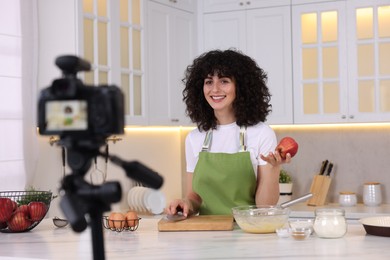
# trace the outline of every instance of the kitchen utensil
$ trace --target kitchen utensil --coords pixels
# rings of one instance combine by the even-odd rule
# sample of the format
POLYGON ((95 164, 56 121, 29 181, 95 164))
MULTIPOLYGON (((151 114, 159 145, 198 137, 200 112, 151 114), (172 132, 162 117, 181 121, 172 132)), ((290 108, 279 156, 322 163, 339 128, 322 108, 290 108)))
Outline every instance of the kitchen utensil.
POLYGON ((180 212, 176 212, 178 213, 174 215, 166 215, 166 219, 172 221, 180 221, 186 219, 187 217, 183 215, 182 211, 178 211, 180 212))
POLYGON ((56 227, 61 228, 65 227, 69 224, 68 220, 59 218, 56 215, 53 219, 53 223, 56 227))
POLYGON ((315 175, 312 182, 311 186, 310 191, 314 195, 307 203, 307 205, 312 206, 323 206, 325 203, 328 192, 330 187, 331 181, 330 174, 333 168, 333 163, 330 163, 328 168, 326 171, 326 168, 329 162, 328 160, 325 160, 321 168, 320 173, 315 175))
POLYGON ((309 193, 292 200, 275 206, 265 205, 258 205, 240 206, 232 208, 234 218, 241 229, 246 232, 251 233, 273 233, 279 228, 283 227, 287 222, 289 215, 290 211, 288 207, 296 203, 306 200, 314 194, 309 193))
POLYGON ((234 225, 233 222, 233 217, 230 215, 200 215, 198 216, 192 216, 180 221, 170 221, 165 217, 159 220, 158 225, 158 230, 161 231, 228 231, 233 230, 234 225))
POLYGON ((108 141, 105 148, 105 158, 104 173, 103 181, 105 182, 107 178, 108 161, 109 157, 109 146, 108 141))
POLYGON ((304 195, 292 200, 284 202, 285 203, 280 204, 281 209, 282 208, 286 208, 292 205, 306 200, 312 197, 313 195, 312 193, 308 193, 304 195))
POLYGON ((314 230, 313 227, 313 223, 314 223, 313 219, 292 219, 288 221, 290 228, 297 228, 295 229, 301 228, 310 229, 310 230, 312 234, 314 230))
POLYGON ((322 162, 322 165, 320 169, 319 175, 323 175, 326 169, 328 162, 328 160, 326 160, 322 162))
POLYGON ((367 234, 373 235, 377 236, 390 237, 390 216, 376 216, 372 217, 368 217, 360 219, 359 221, 363 226, 367 234))
POLYGON ((330 163, 327 170, 326 175, 326 176, 330 176, 331 173, 333 168, 333 163, 330 163))
POLYGON ((90 179, 92 184, 98 185, 104 183, 105 179, 105 173, 101 170, 98 167, 97 161, 97 157, 95 155, 94 160, 94 168, 90 174, 90 179))
POLYGON ((103 216, 103 227, 112 231, 118 232, 127 231, 134 231, 138 229, 141 218, 124 220, 111 220, 110 221, 109 216, 103 216), (130 227, 128 224, 127 224, 129 220, 130 221, 133 223, 130 227))
POLYGON ((65 177, 66 171, 66 154, 65 147, 63 146, 61 147, 62 153, 62 173, 63 177, 65 177))

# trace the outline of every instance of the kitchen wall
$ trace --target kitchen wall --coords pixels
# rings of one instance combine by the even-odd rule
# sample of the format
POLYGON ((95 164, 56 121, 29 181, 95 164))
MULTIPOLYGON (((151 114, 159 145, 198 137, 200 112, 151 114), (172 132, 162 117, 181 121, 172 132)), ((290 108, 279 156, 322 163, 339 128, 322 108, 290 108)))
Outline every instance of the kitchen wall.
MULTIPOLYGON (((294 180, 293 197, 309 192, 313 176, 318 173, 322 161, 328 159, 335 164, 328 198, 328 202, 337 202, 339 191, 353 191, 357 193, 360 203, 362 199, 363 184, 368 181, 377 181, 382 183, 383 203, 390 203, 390 124, 371 125, 323 125, 301 126, 273 126, 279 140, 285 136, 291 136, 296 139, 299 144, 299 152, 290 164, 283 167, 290 172, 294 180)), ((122 140, 115 143, 110 143, 110 153, 118 155, 127 160, 138 160, 163 175, 165 179, 162 189, 168 202, 185 194, 185 173, 184 140, 190 128, 127 128, 125 135, 121 136, 122 140)), ((40 143, 39 160, 33 186, 42 189, 49 189, 56 193, 62 176, 61 159, 61 151, 57 146, 49 144, 49 137, 40 136, 40 143)), ((122 189, 122 202, 113 205, 113 209, 127 209, 127 192, 134 184, 121 169, 109 162, 108 169, 108 179, 121 181, 122 189)), ((60 199, 54 199, 50 211, 50 216, 62 215, 58 205, 60 199)), ((104 167, 103 160, 98 160, 98 167, 104 167)), ((89 179, 89 173, 85 176, 89 179)))

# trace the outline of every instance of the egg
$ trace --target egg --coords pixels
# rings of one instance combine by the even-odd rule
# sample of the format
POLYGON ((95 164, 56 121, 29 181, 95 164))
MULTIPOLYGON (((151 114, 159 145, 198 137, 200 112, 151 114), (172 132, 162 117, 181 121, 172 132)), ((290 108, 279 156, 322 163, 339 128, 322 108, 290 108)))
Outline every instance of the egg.
POLYGON ((137 213, 133 211, 128 211, 125 215, 126 223, 127 221, 127 226, 131 228, 137 226, 139 222, 137 213))
POLYGON ((112 212, 109 216, 108 220, 109 226, 112 229, 122 229, 125 227, 126 221, 125 215, 119 212, 112 212))

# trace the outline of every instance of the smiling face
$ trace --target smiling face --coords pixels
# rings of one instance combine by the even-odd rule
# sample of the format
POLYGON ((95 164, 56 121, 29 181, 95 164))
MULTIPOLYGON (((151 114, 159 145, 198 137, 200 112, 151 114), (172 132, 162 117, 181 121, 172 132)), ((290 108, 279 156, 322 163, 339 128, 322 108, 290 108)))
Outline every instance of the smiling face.
POLYGON ((209 104, 214 110, 214 112, 220 124, 223 124, 222 117, 226 119, 230 117, 231 119, 224 123, 232 123, 228 121, 235 121, 234 114, 233 103, 236 97, 236 85, 233 79, 226 77, 222 76, 220 77, 216 74, 212 76, 210 74, 204 81, 203 89, 204 95, 206 99, 209 104))

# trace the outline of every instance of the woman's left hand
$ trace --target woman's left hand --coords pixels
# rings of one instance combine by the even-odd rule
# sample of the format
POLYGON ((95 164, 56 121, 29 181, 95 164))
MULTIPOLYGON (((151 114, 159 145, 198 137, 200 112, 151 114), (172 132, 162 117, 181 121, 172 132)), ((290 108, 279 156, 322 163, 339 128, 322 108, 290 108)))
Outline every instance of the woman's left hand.
POLYGON ((273 151, 275 152, 270 152, 267 156, 261 155, 260 154, 261 159, 267 162, 273 166, 277 166, 282 164, 285 163, 290 163, 291 161, 291 156, 288 152, 286 155, 286 159, 284 160, 283 160, 278 151, 273 151))

